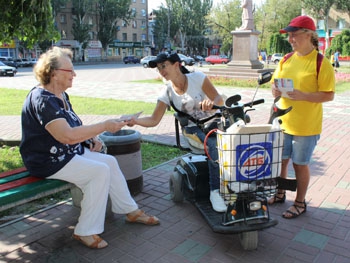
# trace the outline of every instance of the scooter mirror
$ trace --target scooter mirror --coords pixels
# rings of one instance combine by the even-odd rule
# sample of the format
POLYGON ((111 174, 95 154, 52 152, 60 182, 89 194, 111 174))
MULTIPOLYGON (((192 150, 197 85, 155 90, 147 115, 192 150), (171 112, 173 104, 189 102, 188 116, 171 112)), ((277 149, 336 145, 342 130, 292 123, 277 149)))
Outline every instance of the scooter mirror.
POLYGON ((266 83, 270 81, 272 77, 272 73, 270 71, 266 71, 266 72, 261 73, 258 78, 258 84, 261 85, 266 83))
POLYGON ((225 104, 225 105, 227 108, 231 108, 234 104, 235 106, 237 102, 241 100, 241 96, 237 94, 238 95, 234 95, 226 99, 225 104))

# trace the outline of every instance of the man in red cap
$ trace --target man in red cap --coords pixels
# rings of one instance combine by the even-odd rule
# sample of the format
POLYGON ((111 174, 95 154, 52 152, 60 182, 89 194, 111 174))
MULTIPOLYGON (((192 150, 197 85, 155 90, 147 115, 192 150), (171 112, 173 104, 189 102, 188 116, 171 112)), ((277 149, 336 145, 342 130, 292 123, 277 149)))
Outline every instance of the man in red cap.
MULTIPOLYGON (((292 111, 281 117, 284 131, 284 144, 282 156, 282 161, 281 178, 287 178, 289 160, 292 160, 297 182, 297 189, 294 203, 282 216, 288 219, 297 217, 306 212, 307 207, 305 200, 310 179, 309 162, 310 164, 312 154, 320 137, 322 126, 323 110, 322 103, 333 100, 335 88, 335 80, 334 71, 330 62, 324 57, 318 71, 318 59, 319 55, 318 44, 318 37, 314 21, 309 16, 299 16, 290 21, 288 26, 280 30, 280 33, 284 33, 288 34, 288 40, 292 47, 293 53, 287 55, 289 59, 282 59, 274 73, 272 80, 272 93, 274 97, 282 96, 279 102, 281 108, 287 108, 292 106, 292 111), (293 84, 293 90, 282 94, 280 89, 275 84, 275 79, 289 79, 293 84)), ((279 189, 273 198, 269 199, 269 204, 278 203, 284 203, 286 198, 285 190, 279 189)))

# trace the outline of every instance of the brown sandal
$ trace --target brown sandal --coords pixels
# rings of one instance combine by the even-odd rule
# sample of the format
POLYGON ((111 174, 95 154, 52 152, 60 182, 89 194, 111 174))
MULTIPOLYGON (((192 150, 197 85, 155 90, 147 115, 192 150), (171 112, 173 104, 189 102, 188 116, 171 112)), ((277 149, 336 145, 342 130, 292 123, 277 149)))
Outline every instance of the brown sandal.
POLYGON ((305 200, 302 202, 295 200, 293 205, 287 210, 285 212, 282 216, 282 217, 287 219, 291 219, 295 218, 299 216, 307 211, 307 206, 305 202, 305 200), (290 210, 293 206, 295 210, 295 212, 294 212, 290 210), (289 214, 290 216, 285 216, 289 214), (298 204, 302 204, 303 205, 298 205, 298 204))
POLYGON ((86 236, 81 236, 73 234, 72 237, 80 242, 86 246, 93 249, 100 249, 104 248, 108 246, 108 243, 99 236, 95 234, 96 235, 86 236), (92 239, 91 242, 89 242, 85 239, 92 239))
POLYGON ((286 199, 286 192, 280 193, 281 192, 277 192, 274 196, 269 199, 268 200, 268 204, 271 205, 277 203, 284 203, 286 199))
POLYGON ((146 214, 143 210, 138 210, 135 214, 131 213, 127 214, 126 217, 125 221, 129 223, 138 223, 148 225, 156 225, 160 224, 160 222, 158 218, 154 216, 150 216, 146 214))

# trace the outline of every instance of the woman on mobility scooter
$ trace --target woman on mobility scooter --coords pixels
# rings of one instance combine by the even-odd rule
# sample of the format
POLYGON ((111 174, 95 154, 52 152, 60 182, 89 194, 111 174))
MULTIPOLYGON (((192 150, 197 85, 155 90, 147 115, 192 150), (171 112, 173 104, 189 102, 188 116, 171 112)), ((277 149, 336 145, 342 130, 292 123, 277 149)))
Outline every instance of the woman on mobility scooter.
MULTIPOLYGON (((204 73, 200 72, 189 72, 182 64, 180 58, 177 53, 166 52, 159 54, 155 60, 149 62, 149 66, 158 70, 161 76, 167 80, 166 85, 159 97, 152 116, 129 120, 129 126, 138 125, 145 127, 153 127, 159 124, 167 108, 171 106, 191 116, 196 119, 201 119, 213 115, 212 105, 223 106, 224 100, 204 73)), ((226 205, 219 192, 220 184, 218 163, 214 161, 209 161, 209 167, 210 199, 213 209, 217 212, 226 212, 226 205)), ((206 135, 195 123, 189 121, 189 124, 184 129, 184 135, 195 136, 203 143, 206 135)), ((211 136, 207 142, 208 151, 213 160, 218 160, 218 155, 216 144, 216 136, 211 136)))

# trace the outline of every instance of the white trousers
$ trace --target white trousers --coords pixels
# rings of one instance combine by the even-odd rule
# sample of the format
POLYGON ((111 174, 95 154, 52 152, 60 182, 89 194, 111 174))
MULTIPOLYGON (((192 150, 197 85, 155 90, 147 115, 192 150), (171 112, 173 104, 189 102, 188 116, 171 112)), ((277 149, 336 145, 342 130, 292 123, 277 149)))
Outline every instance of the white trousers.
POLYGON ((104 229, 105 218, 108 195, 110 195, 111 200, 112 212, 120 214, 126 214, 138 209, 138 206, 130 194, 125 178, 121 170, 115 157, 105 154, 90 151, 86 147, 84 155, 77 155, 66 165, 59 171, 46 179, 57 179, 66 181, 74 184, 82 190, 83 194, 83 198, 81 204, 81 212, 76 226, 74 232, 77 235, 85 236, 102 233, 104 229))

